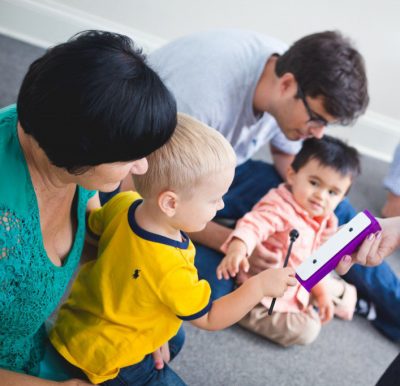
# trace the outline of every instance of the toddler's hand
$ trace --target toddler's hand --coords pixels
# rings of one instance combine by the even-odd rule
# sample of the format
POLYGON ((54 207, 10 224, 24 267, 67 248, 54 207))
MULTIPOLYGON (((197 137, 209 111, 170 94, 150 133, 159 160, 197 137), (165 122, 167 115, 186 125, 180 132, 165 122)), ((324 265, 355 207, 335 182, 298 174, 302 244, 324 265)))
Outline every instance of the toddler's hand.
POLYGON ((286 291, 289 286, 294 286, 297 284, 297 280, 295 277, 295 270, 291 267, 287 267, 285 268, 273 269, 269 269, 264 271, 257 275, 260 277, 264 296, 275 297, 282 297, 286 291))
POLYGON ((248 260, 245 255, 242 255, 238 253, 230 253, 225 256, 217 268, 216 272, 218 280, 223 278, 227 280, 231 277, 235 277, 239 271, 240 267, 244 272, 248 272, 249 268, 249 264, 248 260))
POLYGON ((223 278, 227 280, 230 276, 234 278, 241 268, 244 272, 248 272, 250 266, 248 260, 246 256, 246 246, 244 242, 240 239, 234 238, 230 243, 228 247, 226 255, 221 262, 217 268, 216 273, 217 277, 219 280, 223 278))

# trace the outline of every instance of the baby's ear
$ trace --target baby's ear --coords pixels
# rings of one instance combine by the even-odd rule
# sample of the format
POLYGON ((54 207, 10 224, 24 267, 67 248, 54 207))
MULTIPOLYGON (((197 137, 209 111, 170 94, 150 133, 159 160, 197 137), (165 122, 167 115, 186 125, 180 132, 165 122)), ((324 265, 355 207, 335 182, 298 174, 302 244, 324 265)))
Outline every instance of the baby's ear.
POLYGON ((175 215, 178 203, 178 198, 176 193, 168 190, 161 193, 160 194, 158 198, 158 204, 161 211, 169 217, 173 217, 175 215))
POLYGON ((289 185, 291 185, 293 180, 293 177, 296 173, 292 167, 293 166, 289 166, 286 173, 286 181, 287 181, 289 185))

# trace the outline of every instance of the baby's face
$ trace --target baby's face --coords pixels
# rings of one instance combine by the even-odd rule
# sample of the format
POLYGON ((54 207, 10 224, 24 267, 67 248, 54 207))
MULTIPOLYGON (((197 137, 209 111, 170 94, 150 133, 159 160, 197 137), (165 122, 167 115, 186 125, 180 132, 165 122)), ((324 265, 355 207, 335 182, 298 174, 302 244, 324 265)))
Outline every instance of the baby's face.
POLYGON ((330 167, 322 166, 317 160, 312 159, 297 172, 290 170, 287 177, 288 182, 291 187, 294 198, 298 204, 304 208, 312 217, 316 217, 325 216, 333 212, 348 190, 351 184, 351 179, 350 175, 343 176, 337 171, 330 167))
POLYGON ((228 190, 233 180, 234 172, 234 167, 230 167, 217 174, 213 174, 203 178, 198 183, 193 189, 193 193, 189 197, 180 196, 179 202, 176 214, 174 217, 178 228, 186 232, 198 232, 205 228, 206 224, 214 218, 217 211, 222 209, 224 205, 222 198, 228 190))

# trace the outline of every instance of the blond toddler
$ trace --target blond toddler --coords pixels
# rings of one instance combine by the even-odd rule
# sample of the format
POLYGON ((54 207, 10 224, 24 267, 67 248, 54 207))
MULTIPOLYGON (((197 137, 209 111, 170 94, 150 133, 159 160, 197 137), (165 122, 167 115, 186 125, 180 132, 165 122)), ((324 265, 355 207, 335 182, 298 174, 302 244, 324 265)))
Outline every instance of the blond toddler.
POLYGON ((222 198, 232 182, 236 160, 233 149, 221 134, 189 116, 181 114, 174 134, 166 144, 148 157, 148 172, 133 179, 138 192, 124 192, 115 196, 101 208, 91 213, 87 221, 91 232, 99 238, 97 259, 84 265, 79 273, 67 302, 62 306, 50 338, 57 351, 72 364, 82 370, 92 383, 108 385, 185 385, 184 381, 166 364, 162 370, 156 369, 151 353, 161 347, 169 346, 172 358, 177 355, 183 344, 182 320, 187 320, 201 329, 216 330, 226 328, 241 319, 265 296, 282 296, 288 287, 296 284, 293 268, 266 270, 248 280, 231 294, 212 302, 210 286, 205 280, 199 280, 194 264, 195 250, 186 233, 202 230, 224 204, 222 198))

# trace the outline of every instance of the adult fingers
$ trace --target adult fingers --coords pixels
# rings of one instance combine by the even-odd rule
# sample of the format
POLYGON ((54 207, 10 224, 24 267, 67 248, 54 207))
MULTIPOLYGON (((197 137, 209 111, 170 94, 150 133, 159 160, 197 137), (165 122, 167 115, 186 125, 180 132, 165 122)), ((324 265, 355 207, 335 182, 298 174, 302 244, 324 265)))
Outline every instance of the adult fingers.
POLYGON ((353 260, 351 256, 349 255, 345 255, 338 264, 335 270, 339 275, 343 275, 347 273, 352 266, 353 264, 353 260))

